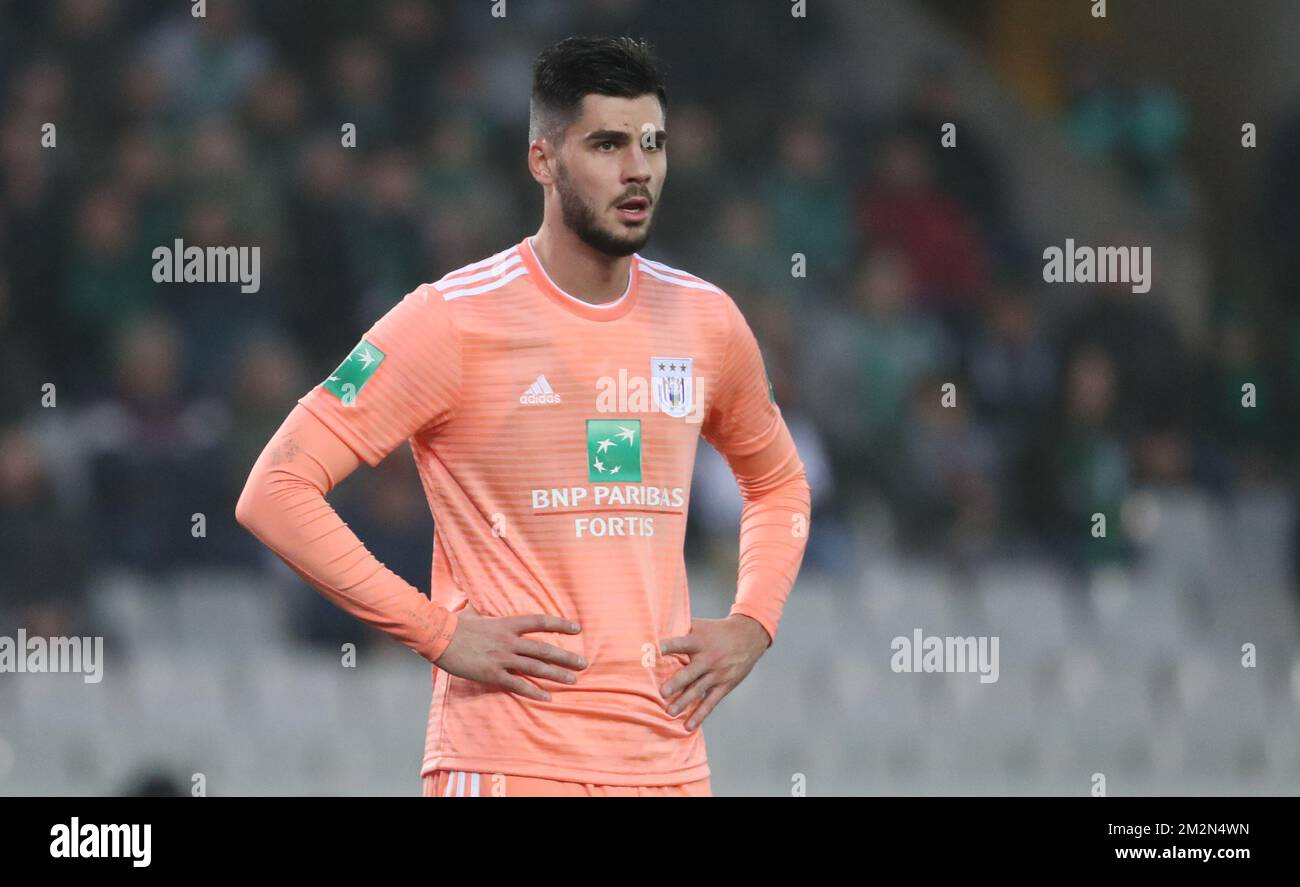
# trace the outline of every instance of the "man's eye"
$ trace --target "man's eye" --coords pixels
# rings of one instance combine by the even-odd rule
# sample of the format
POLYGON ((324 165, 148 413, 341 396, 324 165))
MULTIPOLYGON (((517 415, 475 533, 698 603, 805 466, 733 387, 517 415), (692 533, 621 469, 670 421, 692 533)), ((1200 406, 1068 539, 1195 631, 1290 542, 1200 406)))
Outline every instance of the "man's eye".
POLYGON ((608 145, 608 146, 612 146, 615 144, 611 141, 608 140, 601 143, 598 147, 603 148, 608 145))

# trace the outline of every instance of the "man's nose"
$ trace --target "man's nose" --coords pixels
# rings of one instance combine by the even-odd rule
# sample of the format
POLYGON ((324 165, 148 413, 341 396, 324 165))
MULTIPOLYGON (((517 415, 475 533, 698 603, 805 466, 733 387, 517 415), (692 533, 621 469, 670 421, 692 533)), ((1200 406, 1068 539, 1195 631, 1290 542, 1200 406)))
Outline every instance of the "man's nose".
POLYGON ((637 142, 628 153, 629 157, 623 172, 623 178, 625 182, 637 182, 644 184, 649 181, 651 174, 650 162, 646 152, 637 142))

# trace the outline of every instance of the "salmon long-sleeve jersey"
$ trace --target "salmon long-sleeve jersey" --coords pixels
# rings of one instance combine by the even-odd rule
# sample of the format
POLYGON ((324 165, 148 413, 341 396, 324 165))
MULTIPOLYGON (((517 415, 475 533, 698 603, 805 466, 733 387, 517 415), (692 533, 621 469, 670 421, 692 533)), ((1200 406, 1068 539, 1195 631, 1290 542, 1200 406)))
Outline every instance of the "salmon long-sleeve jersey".
MULTIPOLYGON (((330 598, 435 661, 452 637, 456 612, 469 603, 483 616, 548 613, 579 622, 581 634, 529 633, 527 637, 577 652, 589 663, 572 685, 536 678, 552 697, 544 702, 434 670, 422 775, 438 769, 496 772, 615 785, 669 785, 709 776, 703 733, 684 729, 688 711, 671 716, 658 688, 690 660, 684 654, 661 655, 660 640, 689 633, 691 618, 683 547, 697 439, 702 435, 728 459, 744 497, 737 596, 730 610, 757 620, 773 638, 803 555, 811 503, 802 465, 774 398, 756 341, 730 296, 695 276, 634 255, 626 292, 614 302, 597 306, 568 295, 549 279, 527 238, 508 249, 414 289, 371 327, 337 370, 298 401, 373 468, 403 441, 409 441, 434 520, 431 602, 391 574, 346 535, 372 566, 368 580, 330 598)), ((284 535, 282 556, 315 583, 342 559, 311 552, 308 535, 284 535)), ((323 476, 305 500, 289 507, 305 520, 338 519, 320 497, 333 483, 323 476)))

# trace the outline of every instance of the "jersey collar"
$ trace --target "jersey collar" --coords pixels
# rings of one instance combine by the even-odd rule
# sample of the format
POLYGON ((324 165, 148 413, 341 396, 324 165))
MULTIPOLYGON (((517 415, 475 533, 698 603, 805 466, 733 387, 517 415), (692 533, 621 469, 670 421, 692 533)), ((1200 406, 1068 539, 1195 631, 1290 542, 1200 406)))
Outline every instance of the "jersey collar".
POLYGON ((627 314, 635 306, 639 281, 639 255, 633 254, 629 267, 629 281, 623 294, 616 300, 603 304, 594 304, 578 298, 562 290, 548 275, 538 259, 532 247, 532 235, 520 242, 519 253, 532 281, 550 300, 569 312, 590 320, 601 321, 614 320, 627 314))

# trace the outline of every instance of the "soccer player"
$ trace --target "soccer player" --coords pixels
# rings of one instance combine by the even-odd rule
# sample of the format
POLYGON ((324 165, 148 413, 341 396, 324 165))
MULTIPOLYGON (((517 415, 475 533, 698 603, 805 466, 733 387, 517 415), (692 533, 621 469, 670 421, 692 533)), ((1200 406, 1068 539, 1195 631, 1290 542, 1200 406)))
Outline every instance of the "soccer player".
POLYGON ((542 52, 535 61, 527 163, 546 200, 538 232, 505 249, 415 288, 378 320, 331 375, 302 397, 258 458, 236 508, 237 519, 331 601, 419 653, 432 664, 433 690, 422 771, 424 795, 710 795, 709 769, 700 724, 770 646, 803 555, 811 503, 804 470, 773 396, 755 338, 729 294, 696 276, 641 256, 667 175, 664 87, 651 48, 630 38, 569 38, 542 52), (363 461, 374 468, 403 441, 409 441, 435 523, 430 599, 375 559, 324 497, 363 461), (737 594, 726 619, 691 618, 683 550, 692 468, 700 436, 725 455, 743 493, 737 594))

